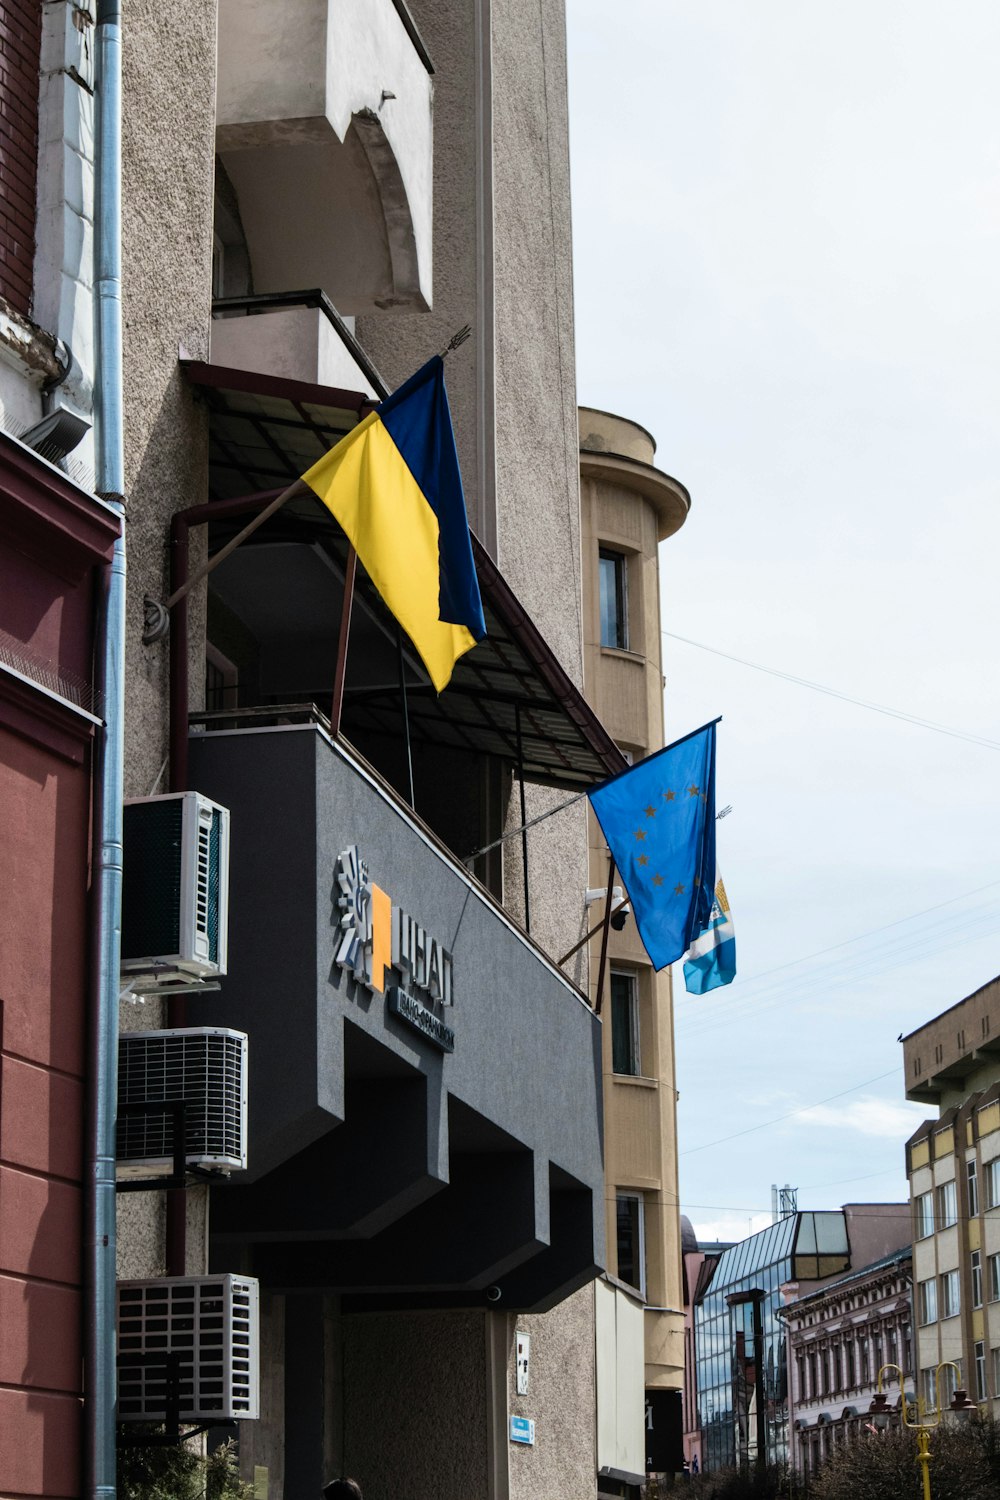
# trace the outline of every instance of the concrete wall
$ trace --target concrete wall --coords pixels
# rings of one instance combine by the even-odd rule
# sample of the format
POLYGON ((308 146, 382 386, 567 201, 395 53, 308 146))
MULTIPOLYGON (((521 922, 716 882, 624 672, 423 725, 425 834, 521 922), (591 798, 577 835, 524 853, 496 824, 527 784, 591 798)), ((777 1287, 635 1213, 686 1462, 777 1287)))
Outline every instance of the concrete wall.
MULTIPOLYGON (((144 594, 163 599, 167 593, 169 519, 173 512, 207 499, 207 430, 204 411, 196 405, 177 366, 182 346, 192 357, 208 359, 211 301, 211 262, 214 180, 215 6, 200 0, 179 0, 167 10, 152 0, 125 0, 123 11, 123 265, 125 464, 128 566, 126 645, 126 796, 167 789, 167 644, 142 645, 144 594)), ((119 1275, 132 1276, 163 1274, 163 1198, 144 1194, 119 1199, 119 1275)), ((189 1194, 188 1268, 193 1272, 204 1267, 206 1194, 200 1190, 189 1194)), ((203 594, 194 598, 191 620, 191 676, 193 703, 199 705, 203 679, 203 594)), ((162 1024, 160 1006, 149 1002, 142 1008, 123 1004, 120 1024, 132 1029, 162 1024)), ((204 538, 194 532, 192 555, 197 561, 204 538)))
POLYGON ((521 1316, 511 1322, 531 1336, 531 1370, 528 1396, 517 1397, 515 1363, 510 1359, 507 1396, 510 1414, 534 1418, 537 1438, 533 1447, 508 1443, 509 1485, 510 1500, 583 1500, 596 1492, 596 1403, 594 1287, 586 1286, 543 1316, 521 1316))
POLYGON ((239 195, 259 292, 322 286, 345 314, 381 306, 427 306, 432 290, 432 80, 391 0, 284 0, 279 27, 270 0, 222 0, 219 10, 218 146, 239 195))
POLYGON ((409 1500, 487 1500, 490 1474, 489 1415, 491 1406, 488 1373, 485 1312, 348 1316, 344 1321, 344 1471, 360 1480, 365 1496, 409 1500))

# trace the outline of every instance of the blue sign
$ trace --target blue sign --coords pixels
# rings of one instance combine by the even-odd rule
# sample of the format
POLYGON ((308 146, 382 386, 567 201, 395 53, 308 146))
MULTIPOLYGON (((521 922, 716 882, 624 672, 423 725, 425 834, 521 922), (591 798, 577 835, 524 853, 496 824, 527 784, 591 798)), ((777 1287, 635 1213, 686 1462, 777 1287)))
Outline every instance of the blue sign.
POLYGON ((510 1416, 510 1441, 528 1445, 534 1445, 535 1439, 535 1424, 533 1419, 516 1416, 510 1416))

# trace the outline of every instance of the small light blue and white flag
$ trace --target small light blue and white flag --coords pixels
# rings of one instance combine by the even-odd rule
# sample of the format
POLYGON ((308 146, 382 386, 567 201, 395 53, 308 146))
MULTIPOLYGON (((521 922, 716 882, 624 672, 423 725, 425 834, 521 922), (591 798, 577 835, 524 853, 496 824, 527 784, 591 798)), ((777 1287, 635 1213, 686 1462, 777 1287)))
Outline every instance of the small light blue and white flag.
POLYGON ((716 880, 714 898, 709 925, 697 936, 684 957, 684 977, 686 990, 693 994, 701 994, 732 982, 736 975, 736 950, 734 929, 730 908, 721 876, 716 868, 716 880))

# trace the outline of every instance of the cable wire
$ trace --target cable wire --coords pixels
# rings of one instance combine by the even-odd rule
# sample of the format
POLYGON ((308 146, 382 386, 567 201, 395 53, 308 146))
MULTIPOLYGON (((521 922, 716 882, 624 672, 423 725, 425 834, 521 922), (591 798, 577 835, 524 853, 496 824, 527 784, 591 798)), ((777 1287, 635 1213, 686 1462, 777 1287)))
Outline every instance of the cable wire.
POLYGON ((744 1129, 726 1136, 680 1152, 678 1156, 684 1156, 702 1151, 738 1138, 764 1129, 852 1093, 860 1089, 890 1076, 898 1075, 898 1066, 881 1074, 840 1091, 823 1099, 798 1107, 779 1117, 744 1129))
POLYGON ((1000 742, 970 731, 966 731, 867 700, 859 699, 841 691, 796 675, 751 661, 671 631, 662 630, 661 635, 774 677, 809 689, 865 709, 942 734, 994 750, 1000 750, 1000 742))

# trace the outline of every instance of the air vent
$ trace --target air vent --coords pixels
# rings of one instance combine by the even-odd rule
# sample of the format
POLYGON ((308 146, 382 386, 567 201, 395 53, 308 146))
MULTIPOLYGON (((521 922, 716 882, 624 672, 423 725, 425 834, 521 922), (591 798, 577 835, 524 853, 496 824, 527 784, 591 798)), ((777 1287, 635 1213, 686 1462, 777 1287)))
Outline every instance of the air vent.
POLYGON ((119 1177, 144 1176, 157 1171, 170 1172, 173 1162, 176 1111, 129 1113, 126 1106, 183 1103, 186 1165, 227 1172, 246 1170, 247 1110, 247 1035, 222 1027, 121 1033, 119 1044, 117 1154, 119 1177))
POLYGON ((127 801, 124 810, 124 866, 122 972, 132 978, 134 989, 153 988, 164 978, 210 979, 227 972, 229 812, 196 792, 127 801))
POLYGON ((180 1421, 251 1419, 258 1417, 258 1284, 255 1279, 230 1275, 200 1278, 173 1278, 118 1282, 118 1420, 158 1422, 167 1414, 167 1355, 176 1355, 180 1421))

